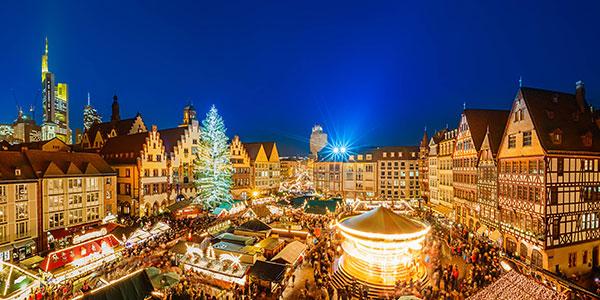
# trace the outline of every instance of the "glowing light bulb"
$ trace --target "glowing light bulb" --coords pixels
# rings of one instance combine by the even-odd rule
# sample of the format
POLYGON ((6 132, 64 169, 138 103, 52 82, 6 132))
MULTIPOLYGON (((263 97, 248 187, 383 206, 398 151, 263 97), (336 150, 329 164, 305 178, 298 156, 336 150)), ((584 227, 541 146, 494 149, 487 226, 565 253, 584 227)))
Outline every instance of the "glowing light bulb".
POLYGON ((340 148, 336 147, 333 148, 333 153, 337 154, 338 153, 340 152, 340 148))
POLYGON ((347 149, 345 148, 347 147, 343 146, 340 148, 340 152, 343 153, 345 153, 347 149))

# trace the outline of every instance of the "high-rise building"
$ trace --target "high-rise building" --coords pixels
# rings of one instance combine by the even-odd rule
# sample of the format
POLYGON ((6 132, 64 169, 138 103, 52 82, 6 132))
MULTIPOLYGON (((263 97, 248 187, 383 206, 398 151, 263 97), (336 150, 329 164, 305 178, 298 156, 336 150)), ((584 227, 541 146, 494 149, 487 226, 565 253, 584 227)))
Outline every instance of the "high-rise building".
POLYGON ((310 138, 310 146, 311 158, 316 159, 318 155, 318 152, 322 150, 327 144, 327 140, 328 138, 327 134, 323 132, 323 130, 321 126, 317 124, 317 125, 313 126, 312 131, 310 138))
POLYGON ((69 144, 72 143, 72 133, 69 127, 68 98, 68 87, 66 83, 55 83, 55 77, 53 73, 49 71, 48 62, 48 42, 46 38, 45 47, 45 51, 42 57, 42 76, 41 80, 42 84, 43 120, 41 128, 42 130, 42 140, 47 140, 56 137, 69 144))
POLYGON ((101 123, 102 121, 101 117, 98 113, 96 109, 91 106, 90 94, 88 91, 87 104, 84 108, 83 113, 84 130, 88 130, 93 124, 97 123, 101 123))

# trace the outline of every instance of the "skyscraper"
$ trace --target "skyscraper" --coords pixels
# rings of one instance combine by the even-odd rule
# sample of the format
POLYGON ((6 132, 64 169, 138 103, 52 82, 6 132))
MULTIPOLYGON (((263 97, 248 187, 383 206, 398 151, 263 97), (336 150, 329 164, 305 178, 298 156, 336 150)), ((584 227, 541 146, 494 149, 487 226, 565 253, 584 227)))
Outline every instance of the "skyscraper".
POLYGON ((90 95, 89 91, 88 93, 87 104, 84 108, 83 112, 84 126, 85 130, 87 130, 95 123, 101 123, 102 121, 101 117, 98 113, 96 109, 91 106, 90 95))
POLYGON ((42 134, 42 140, 48 140, 57 137, 68 144, 72 143, 71 138, 72 133, 69 127, 68 104, 68 87, 66 83, 61 83, 55 84, 55 78, 53 73, 49 71, 48 64, 48 41, 46 38, 45 45, 45 50, 42 56, 42 79, 43 111, 42 134))
POLYGON ((323 132, 323 130, 321 126, 317 124, 317 125, 313 126, 312 131, 310 138, 310 150, 312 158, 316 159, 318 155, 318 152, 322 150, 327 144, 327 138, 328 138, 327 134, 323 132))

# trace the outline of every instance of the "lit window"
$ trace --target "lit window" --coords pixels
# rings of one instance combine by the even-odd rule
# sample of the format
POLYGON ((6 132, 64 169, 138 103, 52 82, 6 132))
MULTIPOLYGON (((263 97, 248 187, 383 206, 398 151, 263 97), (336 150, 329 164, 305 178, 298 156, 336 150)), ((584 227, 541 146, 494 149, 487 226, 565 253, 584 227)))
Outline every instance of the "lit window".
POLYGON ((532 132, 530 131, 525 131, 527 132, 523 132, 523 146, 531 146, 532 144, 532 132))
POLYGON ((513 135, 509 135, 508 144, 508 148, 515 148, 516 146, 516 135, 512 134, 513 135))

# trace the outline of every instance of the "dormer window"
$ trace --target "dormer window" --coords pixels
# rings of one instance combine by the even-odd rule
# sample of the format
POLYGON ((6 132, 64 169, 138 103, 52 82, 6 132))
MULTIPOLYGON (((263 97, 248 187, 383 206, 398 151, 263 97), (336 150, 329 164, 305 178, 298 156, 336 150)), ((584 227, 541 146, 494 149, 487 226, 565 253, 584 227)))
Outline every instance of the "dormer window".
POLYGON ((582 142, 585 147, 592 147, 593 141, 593 137, 592 133, 588 131, 585 135, 581 136, 582 142))
POLYGON ((21 176, 21 170, 18 168, 16 168, 15 171, 15 176, 21 176))
POLYGON ((552 132, 550 134, 551 139, 553 144, 554 144, 558 145, 562 143, 562 129, 561 131, 559 127, 552 132))
POLYGON ((550 110, 546 110, 546 112, 548 119, 552 120, 552 118, 553 120, 555 115, 554 112, 550 110))
POLYGON ((523 109, 519 109, 515 111, 514 116, 514 122, 516 122, 520 121, 524 119, 524 113, 523 109))
POLYGON ((559 95, 558 94, 554 94, 552 99, 553 103, 558 103, 559 99, 559 95))

